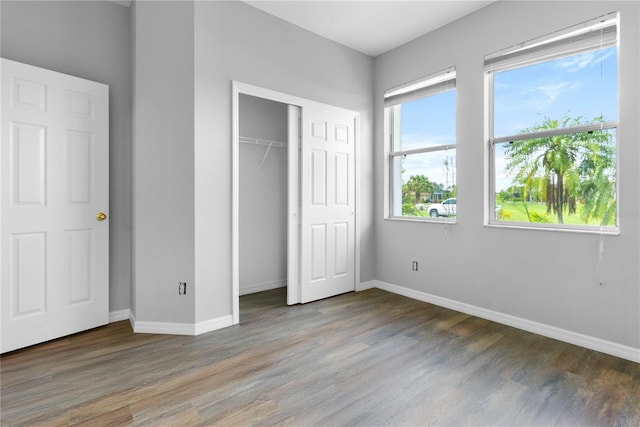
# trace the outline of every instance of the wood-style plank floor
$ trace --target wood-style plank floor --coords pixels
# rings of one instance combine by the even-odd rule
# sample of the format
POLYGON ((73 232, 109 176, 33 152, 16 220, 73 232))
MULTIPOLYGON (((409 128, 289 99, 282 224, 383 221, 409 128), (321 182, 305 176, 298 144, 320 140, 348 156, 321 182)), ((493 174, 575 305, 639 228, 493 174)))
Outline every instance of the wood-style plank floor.
POLYGON ((333 426, 383 426, 468 425, 477 426, 518 425, 640 426, 640 368, 638 364, 375 289, 340 296, 300 306, 286 307, 283 289, 241 297, 241 324, 197 337, 133 334, 128 321, 118 323, 4 355, 1 359, 1 422, 2 426, 36 425, 106 425, 333 426))

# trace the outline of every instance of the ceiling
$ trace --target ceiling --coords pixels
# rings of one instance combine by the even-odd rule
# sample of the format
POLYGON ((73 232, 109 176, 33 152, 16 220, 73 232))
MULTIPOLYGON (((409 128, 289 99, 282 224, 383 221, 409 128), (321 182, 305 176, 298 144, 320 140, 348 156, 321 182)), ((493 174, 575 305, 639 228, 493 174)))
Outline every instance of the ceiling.
POLYGON ((330 0, 320 1, 314 0, 274 1, 264 0, 254 1, 244 0, 247 4, 329 39, 374 57, 456 20, 493 2, 478 0, 451 0, 447 1, 437 0, 390 1, 372 0, 346 1, 330 0))
MULTIPOLYGON (((249 5, 324 37, 373 57, 384 53, 486 6, 497 0, 283 0, 279 1, 265 0, 241 0, 249 5)), ((129 7, 132 0, 110 0, 129 7)))

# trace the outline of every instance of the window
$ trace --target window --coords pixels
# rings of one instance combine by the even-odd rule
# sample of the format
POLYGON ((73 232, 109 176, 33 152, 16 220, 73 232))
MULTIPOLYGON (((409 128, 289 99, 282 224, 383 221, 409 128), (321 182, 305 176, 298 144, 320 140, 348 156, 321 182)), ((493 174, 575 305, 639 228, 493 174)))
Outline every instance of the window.
POLYGON ((616 132, 618 124, 617 45, 617 14, 611 14, 485 57, 485 68, 488 98, 488 140, 491 166, 489 208, 490 224, 517 224, 543 228, 600 229, 617 230, 617 165, 616 132))
POLYGON ((395 218, 430 219, 441 221, 453 220, 456 216, 456 96, 455 84, 456 74, 455 67, 420 80, 385 91, 385 123, 387 131, 388 165, 387 171, 389 190, 388 217, 395 218))

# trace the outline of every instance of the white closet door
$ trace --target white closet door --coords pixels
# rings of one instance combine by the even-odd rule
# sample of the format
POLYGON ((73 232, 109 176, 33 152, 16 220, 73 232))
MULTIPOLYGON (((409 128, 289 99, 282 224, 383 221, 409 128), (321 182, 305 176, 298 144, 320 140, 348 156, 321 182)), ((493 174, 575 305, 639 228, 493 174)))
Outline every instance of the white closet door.
POLYGON ((300 182, 299 175, 300 153, 300 137, 301 107, 297 106, 289 105, 288 111, 288 201, 287 250, 287 303, 290 305, 300 303, 300 237, 299 233, 300 229, 300 203, 299 190, 300 182))
POLYGON ((301 230, 301 302, 308 302, 355 290, 355 117, 303 107, 302 116, 301 207, 302 211, 301 230))
POLYGON ((6 352, 108 323, 108 243, 109 227, 107 218, 109 197, 108 186, 108 86, 8 60, 1 59, 2 101, 0 168, 1 187, 0 212, 0 275, 2 286, 2 317, 0 352, 6 352))

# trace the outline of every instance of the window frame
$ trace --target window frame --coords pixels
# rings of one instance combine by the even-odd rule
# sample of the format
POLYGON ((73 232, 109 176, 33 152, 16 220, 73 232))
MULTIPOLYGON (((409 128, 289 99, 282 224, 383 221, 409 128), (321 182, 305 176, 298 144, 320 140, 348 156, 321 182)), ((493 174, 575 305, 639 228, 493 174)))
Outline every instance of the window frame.
MULTIPOLYGON (((620 86, 616 86, 616 99, 618 106, 616 120, 592 123, 510 135, 495 136, 494 129, 495 118, 494 113, 494 76, 498 73, 527 67, 587 52, 616 47, 616 59, 619 65, 619 17, 616 11, 580 24, 486 56, 484 69, 485 89, 485 152, 487 169, 485 215, 485 226, 505 228, 513 228, 605 234, 620 234, 619 191, 620 162, 618 134, 620 111, 620 86), (602 226, 582 224, 564 224, 506 221, 497 218, 496 191, 496 144, 562 135, 574 135, 579 133, 615 130, 615 169, 616 214, 615 225, 602 226), (563 49, 562 42, 564 35, 592 27, 605 22, 606 19, 615 30, 613 42, 589 48, 576 48, 570 45, 563 49), (524 59, 510 60, 501 66, 494 63, 501 55, 510 55, 520 50, 526 50, 529 44, 535 51, 539 51, 539 55, 525 54, 524 59), (551 42, 548 51, 544 49, 545 39, 551 42), (491 58, 487 66, 487 58, 491 58)), ((618 64, 616 78, 619 83, 620 68, 618 64)))
MULTIPOLYGON (((385 195, 384 218, 391 220, 439 223, 456 223, 457 215, 453 217, 441 217, 405 216, 394 211, 395 200, 398 196, 394 178, 397 173, 394 166, 396 158, 407 156, 441 151, 456 150, 456 167, 457 165, 457 104, 456 69, 454 65, 444 70, 430 75, 386 90, 384 96, 385 103, 384 108, 385 162, 385 195), (456 91, 455 96, 454 118, 456 127, 454 144, 447 144, 395 151, 396 137, 394 130, 396 120, 394 111, 404 103, 437 95, 451 90, 456 91), (387 106, 387 100, 391 98, 405 98, 407 99, 387 106)), ((402 183, 399 190, 402 192, 402 183)), ((452 184, 457 186, 457 181, 452 184)))

